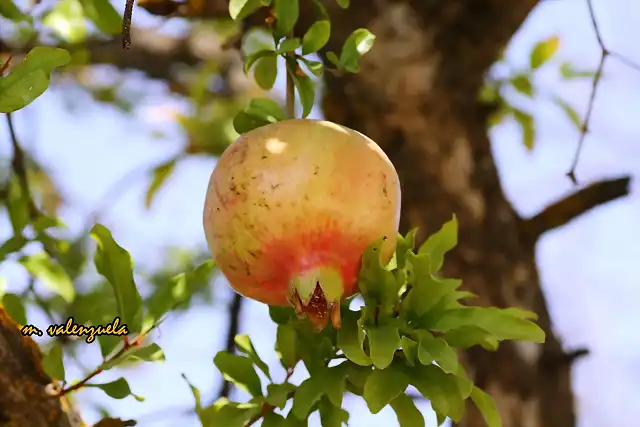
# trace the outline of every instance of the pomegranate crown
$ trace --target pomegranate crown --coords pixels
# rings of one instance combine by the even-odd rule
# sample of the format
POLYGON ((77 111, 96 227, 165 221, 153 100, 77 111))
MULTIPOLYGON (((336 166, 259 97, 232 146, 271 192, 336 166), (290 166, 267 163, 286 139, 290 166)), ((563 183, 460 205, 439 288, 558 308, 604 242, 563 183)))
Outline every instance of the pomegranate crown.
POLYGON ((289 286, 289 301, 295 309, 299 318, 308 317, 318 331, 324 330, 330 318, 332 325, 336 328, 340 328, 340 302, 344 293, 344 281, 337 269, 329 267, 318 267, 304 272, 293 277, 289 286))

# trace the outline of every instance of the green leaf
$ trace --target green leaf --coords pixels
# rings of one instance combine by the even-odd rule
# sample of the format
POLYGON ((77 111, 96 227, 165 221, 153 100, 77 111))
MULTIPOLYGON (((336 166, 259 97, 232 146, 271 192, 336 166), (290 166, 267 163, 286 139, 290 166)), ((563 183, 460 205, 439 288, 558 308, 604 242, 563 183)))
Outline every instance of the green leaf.
POLYGON ((95 25, 100 31, 108 35, 119 35, 122 31, 122 27, 123 23, 121 15, 112 5, 109 0, 80 0, 83 9, 85 14, 95 25))
POLYGON ((502 422, 494 400, 491 396, 479 388, 474 386, 470 395, 472 400, 478 408, 489 427, 502 427, 502 422))
POLYGON ((13 236, 3 243, 0 247, 0 261, 4 260, 9 254, 18 252, 29 242, 23 235, 19 234, 13 236))
POLYGON ((271 123, 270 121, 264 118, 241 111, 235 116, 233 120, 233 124, 235 131, 239 134, 243 134, 255 129, 271 123))
POLYGON ((271 405, 279 408, 283 410, 289 398, 289 394, 296 390, 296 386, 290 383, 286 382, 281 384, 271 384, 267 385, 267 392, 266 401, 271 405))
POLYGON ((268 412, 263 418, 262 422, 261 427, 286 427, 286 422, 285 418, 281 415, 277 414, 273 412, 268 412))
POLYGON ((497 350, 498 346, 498 340, 485 330, 474 325, 468 325, 447 331, 444 335, 444 338, 451 346, 459 348, 469 348, 479 344, 484 348, 490 350, 497 350))
POLYGON ((45 372, 48 376, 55 380, 61 381, 65 382, 65 371, 63 359, 63 351, 59 341, 56 340, 52 342, 51 346, 43 356, 42 361, 42 365, 45 372))
POLYGON ((369 376, 365 384, 363 396, 371 413, 376 414, 388 404, 406 390, 409 383, 409 378, 401 371, 395 369, 393 364, 385 369, 375 369, 369 376))
POLYGON ((291 307, 269 306, 269 313, 270 317, 275 324, 282 325, 287 324, 295 315, 294 309, 291 307))
POLYGON ((557 96, 554 100, 556 104, 567 116, 574 125, 578 131, 581 131, 583 126, 582 120, 576 110, 566 102, 557 96))
POLYGON ((0 0, 0 15, 12 21, 18 22, 21 21, 26 21, 30 20, 29 16, 27 15, 18 8, 12 0, 0 0))
POLYGON ((531 80, 531 75, 523 74, 518 74, 509 80, 510 82, 515 89, 519 92, 529 97, 533 97, 534 93, 534 89, 531 80))
POLYGON ((180 374, 187 383, 191 390, 194 397, 195 403, 195 412, 198 413, 202 410, 201 399, 201 395, 199 389, 192 384, 189 380, 184 373, 180 374))
POLYGON ((320 402, 318 406, 321 423, 322 427, 340 427, 344 424, 347 425, 349 418, 349 413, 345 410, 338 406, 332 405, 328 400, 323 398, 320 402))
POLYGON ((163 351, 157 343, 153 343, 149 345, 141 347, 136 347, 128 356, 132 359, 136 359, 142 361, 153 362, 162 361, 166 360, 165 355, 163 351))
POLYGON ((171 278, 162 277, 158 288, 145 300, 146 311, 143 325, 143 329, 147 329, 151 327, 169 311, 179 309, 188 305, 195 294, 209 287, 209 282, 215 269, 215 263, 210 259, 186 272, 181 273, 171 278))
POLYGON ((75 294, 73 283, 62 266, 48 256, 44 251, 35 255, 23 257, 20 262, 25 268, 31 276, 40 281, 44 285, 59 295, 68 303, 74 302, 75 294))
POLYGON ((297 335, 295 329, 289 324, 285 324, 283 325, 278 325, 275 349, 282 364, 286 368, 294 368, 301 358, 299 353, 297 350, 297 335))
POLYGON ((365 383, 368 377, 374 370, 370 367, 364 367, 360 366, 350 363, 345 363, 345 371, 346 377, 349 383, 359 389, 359 396, 363 393, 365 383))
POLYGON ((177 158, 174 158, 154 168, 151 182, 146 192, 145 197, 145 207, 149 209, 158 191, 161 187, 167 180, 175 169, 177 158))
POLYGON ((303 58, 299 58, 306 66, 309 71, 313 74, 318 77, 321 77, 323 73, 324 67, 324 66, 321 62, 315 61, 311 61, 307 59, 303 58))
POLYGON ((5 293, 2 297, 1 303, 4 309, 7 313, 14 321, 20 325, 27 325, 27 321, 26 312, 25 308, 19 296, 15 294, 11 293, 5 293))
POLYGON ((265 90, 270 90, 274 85, 277 75, 277 57, 275 52, 271 55, 266 55, 260 58, 256 61, 256 65, 254 69, 254 78, 259 87, 265 90))
MULTIPOLYGON (((99 335, 98 338, 99 344, 101 349, 101 353, 104 359, 108 357, 115 349, 118 345, 122 343, 122 338, 117 336, 109 335, 99 335)), ((107 364, 107 368, 110 364, 107 364)))
POLYGON ((384 239, 379 239, 367 248, 362 258, 362 266, 358 280, 359 287, 363 298, 367 306, 378 306, 381 312, 378 316, 379 319, 389 316, 399 299, 398 293, 403 283, 399 283, 393 273, 387 270, 380 262, 380 252, 384 239))
POLYGON ((439 231, 429 237, 420 247, 418 254, 428 254, 431 260, 431 271, 432 273, 440 270, 444 263, 444 255, 458 244, 458 223, 457 218, 454 214, 452 219, 443 225, 439 231))
POLYGON ((348 37, 343 46, 342 49, 339 62, 346 71, 353 73, 357 73, 359 69, 358 61, 360 57, 367 53, 373 46, 374 41, 376 37, 364 27, 356 30, 348 37))
POLYGON ((432 329, 435 331, 446 332, 464 326, 475 326, 485 330, 499 340, 513 340, 530 341, 540 343, 545 342, 545 333, 541 328, 531 321, 523 317, 517 311, 500 309, 495 307, 464 307, 445 311, 437 321, 432 329))
POLYGON ((315 22, 307 31, 303 37, 302 44, 302 55, 306 55, 317 52, 324 47, 329 40, 331 29, 330 20, 321 20, 315 22))
POLYGON ((133 262, 129 253, 115 242, 109 230, 101 224, 96 224, 91 231, 91 237, 97 241, 97 249, 93 259, 98 273, 102 275, 112 286, 116 300, 119 316, 126 325, 131 333, 139 332, 142 324, 142 301, 133 277, 133 262))
POLYGON ((229 3, 229 13, 232 19, 236 21, 241 20, 248 16, 254 12, 262 6, 260 0, 231 0, 229 3))
POLYGON ((68 64, 71 59, 69 52, 60 48, 38 46, 31 49, 25 58, 13 68, 10 74, 0 79, 0 113, 9 113, 24 108, 45 92, 49 85, 51 72, 56 68, 68 64))
POLYGON ((244 69, 245 75, 259 59, 270 56, 276 56, 276 51, 270 48, 266 49, 260 50, 255 53, 246 56, 244 63, 244 69))
POLYGON ((335 406, 340 407, 342 406, 343 397, 346 390, 346 375, 348 371, 348 364, 340 364, 340 365, 332 367, 328 369, 325 378, 326 384, 325 389, 325 393, 330 402, 335 406))
POLYGON ((345 355, 349 360, 361 366, 368 366, 372 364, 371 360, 364 351, 363 346, 365 337, 364 332, 358 324, 358 320, 360 316, 360 312, 354 312, 348 309, 342 311, 341 315, 342 319, 342 323, 341 327, 337 332, 337 346, 345 355))
POLYGON ((203 426, 243 427, 248 420, 260 413, 260 405, 254 402, 242 403, 229 402, 225 397, 217 400, 214 404, 200 411, 199 415, 203 426))
POLYGON ((340 70, 343 68, 339 58, 338 57, 334 52, 330 51, 326 53, 327 60, 333 64, 336 68, 340 70))
POLYGON ((435 361, 445 373, 453 373, 458 372, 459 364, 455 350, 452 349, 442 337, 435 337, 427 331, 421 331, 418 350, 418 358, 423 365, 427 365, 435 361))
POLYGON ((262 388, 260 379, 256 372, 250 359, 246 357, 237 355, 230 354, 225 351, 220 351, 214 358, 214 364, 223 375, 226 380, 234 383, 239 388, 249 393, 253 396, 262 396, 262 388))
POLYGON ((292 31, 299 17, 299 0, 274 0, 273 11, 274 16, 276 19, 276 23, 275 32, 277 37, 284 37, 291 31, 292 31))
POLYGON ((412 311, 419 317, 433 309, 444 299, 454 294, 456 290, 461 284, 461 280, 451 279, 438 279, 431 274, 432 268, 432 260, 429 255, 425 253, 418 255, 409 252, 407 255, 407 265, 410 276, 409 281, 412 286, 411 290, 403 303, 403 311, 405 306, 412 311))
POLYGON ((298 92, 300 101, 303 109, 302 118, 306 118, 310 113, 312 109, 314 104, 315 94, 315 84, 310 77, 306 76, 299 76, 290 70, 289 69, 289 73, 293 76, 295 86, 298 92))
POLYGON ((403 393, 390 402, 390 405, 395 412, 399 423, 399 427, 425 427, 425 422, 424 417, 420 411, 416 406, 414 401, 410 397, 403 393))
POLYGON ((292 412, 296 418, 303 420, 307 418, 312 408, 320 399, 325 393, 326 385, 325 378, 320 375, 312 375, 301 383, 295 393, 293 400, 292 412))
POLYGON ((271 379, 269 368, 265 362, 260 358, 255 349, 248 335, 244 334, 239 334, 241 335, 236 335, 234 341, 239 351, 240 351, 247 355, 252 362, 254 364, 264 373, 269 380, 271 379))
POLYGON ((457 377, 452 374, 447 374, 434 364, 417 368, 411 368, 409 377, 413 386, 426 398, 431 402, 432 407, 436 413, 444 417, 449 417, 455 422, 459 422, 464 414, 464 401, 457 377))
POLYGON ((404 269, 407 253, 407 252, 415 250, 417 229, 416 227, 408 232, 405 237, 398 233, 397 241, 396 254, 396 265, 398 269, 404 269))
POLYGON ((282 41, 278 48, 278 53, 280 54, 284 54, 288 53, 293 52, 301 46, 301 40, 298 38, 287 38, 282 41))
MULTIPOLYGON (((7 190, 8 191, 6 204, 10 221, 15 235, 20 235, 30 220, 29 213, 28 199, 20 184, 16 176, 13 172, 7 190)), ((0 86, 3 80, 0 77, 0 86)), ((0 105, 3 103, 0 99, 0 105)))
POLYGON ((596 73, 593 71, 577 70, 569 63, 563 63, 560 67, 560 72, 562 77, 566 80, 574 79, 579 78, 594 78, 596 73))
POLYGON ((119 365, 126 361, 142 362, 140 361, 149 362, 159 362, 167 360, 163 351, 157 343, 153 343, 147 346, 136 346, 130 347, 119 357, 111 360, 101 366, 101 370, 107 370, 119 365))
POLYGON ((402 349, 406 359, 408 366, 414 366, 419 361, 418 356, 418 343, 412 340, 407 337, 403 336, 401 339, 401 343, 402 349))
POLYGON ((398 331, 398 322, 392 322, 388 324, 376 326, 365 326, 370 348, 370 357, 375 367, 379 369, 385 369, 391 364, 396 350, 400 347, 401 343, 400 337, 398 331))
POLYGON ((512 111, 514 118, 519 125, 522 131, 524 145, 529 151, 533 148, 535 140, 535 130, 534 126, 533 117, 529 114, 517 109, 513 108, 512 107, 512 111))
POLYGON ((248 107, 245 111, 249 114, 259 117, 266 120, 271 123, 286 120, 287 117, 280 104, 273 100, 268 98, 257 98, 251 100, 248 107))
POLYGON ((285 426, 288 427, 308 427, 308 419, 299 420, 293 413, 293 411, 289 411, 289 412, 286 418, 286 422, 285 426))
POLYGON ((87 33, 87 26, 85 14, 81 3, 77 0, 62 0, 56 4, 52 10, 43 17, 42 24, 52 29, 57 36, 62 38, 66 42, 73 44, 79 43, 85 40, 87 33))
POLYGON ((536 44, 530 54, 530 69, 537 69, 547 62, 557 51, 559 47, 559 39, 557 35, 536 44))
POLYGON ((145 400, 138 395, 133 394, 128 383, 125 378, 121 377, 114 381, 108 383, 98 384, 85 384, 86 387, 93 387, 98 388, 105 392, 109 396, 115 399, 123 399, 131 395, 138 401, 145 400))

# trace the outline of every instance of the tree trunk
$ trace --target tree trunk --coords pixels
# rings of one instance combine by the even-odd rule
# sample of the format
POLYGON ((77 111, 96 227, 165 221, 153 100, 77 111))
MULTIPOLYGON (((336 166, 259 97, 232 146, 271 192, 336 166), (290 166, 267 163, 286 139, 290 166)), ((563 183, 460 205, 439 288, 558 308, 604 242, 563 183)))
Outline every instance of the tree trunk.
MULTIPOLYGON (((534 259, 535 239, 525 232, 524 224, 504 196, 487 135, 487 118, 491 108, 478 102, 477 95, 489 68, 497 59, 500 52, 536 3, 530 0, 434 1, 378 1, 352 2, 348 14, 334 11, 331 50, 338 51, 345 37, 357 27, 366 27, 377 36, 374 47, 361 61, 361 72, 355 75, 328 78, 324 105, 326 118, 361 131, 379 143, 397 168, 403 189, 402 230, 420 226, 421 238, 434 232, 455 213, 460 221, 459 246, 445 259, 446 276, 461 278, 467 289, 479 295, 481 304, 516 306, 534 311, 539 315, 539 324, 548 333, 545 345, 504 343, 496 353, 471 350, 462 357, 476 383, 494 396, 506 427, 569 427, 575 425, 569 365, 552 330, 534 259)), ((485 424, 478 411, 470 406, 460 426, 479 427, 485 424)))

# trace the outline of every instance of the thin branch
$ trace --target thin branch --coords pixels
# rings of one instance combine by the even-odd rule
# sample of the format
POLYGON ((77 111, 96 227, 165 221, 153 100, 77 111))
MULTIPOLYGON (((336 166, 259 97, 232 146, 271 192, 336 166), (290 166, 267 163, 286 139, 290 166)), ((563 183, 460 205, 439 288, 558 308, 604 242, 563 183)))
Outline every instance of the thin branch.
POLYGON ((533 217, 524 221, 524 230, 529 238, 536 240, 545 232, 562 226, 592 209, 596 207, 628 195, 629 191, 630 177, 625 177, 616 179, 596 182, 565 198, 551 205, 533 217))
POLYGON ((10 65, 13 57, 11 56, 13 55, 9 55, 9 56, 5 62, 0 68, 0 77, 3 76, 6 71, 10 65))
POLYGON ((12 113, 6 113, 6 120, 8 128, 13 151, 12 164, 12 168, 17 178, 22 190, 23 196, 26 200, 29 217, 33 221, 39 216, 39 212, 34 203, 28 180, 27 170, 24 151, 23 150, 19 143, 13 120, 12 113))
MULTIPOLYGON (((244 300, 240 294, 234 293, 233 299, 229 307, 228 315, 229 321, 227 332, 225 349, 229 354, 235 351, 235 336, 239 333, 240 327, 240 318, 243 300, 244 300)), ((229 397, 231 389, 231 382, 224 380, 223 381, 218 397, 229 397)))
POLYGON ((578 163, 589 128, 595 101, 596 95, 602 76, 605 63, 608 57, 612 57, 618 60, 625 65, 640 72, 640 65, 620 54, 612 51, 606 47, 597 21, 593 4, 593 0, 586 0, 587 5, 590 18, 600 50, 600 56, 599 63, 594 76, 586 113, 581 126, 581 130, 576 151, 570 169, 567 173, 568 178, 577 186, 578 181, 575 173, 578 163))
MULTIPOLYGON (((296 71, 297 64, 297 60, 295 57, 295 53, 291 53, 285 56, 286 79, 286 110, 287 116, 291 119, 295 118, 295 89, 294 74, 296 71)), ((293 38, 293 33, 288 35, 289 38, 293 38)))
POLYGON ((53 395, 55 397, 61 397, 79 389, 87 385, 88 382, 103 371, 105 366, 117 360, 121 357, 125 355, 127 351, 133 348, 141 346, 145 337, 149 335, 154 330, 167 319, 164 317, 155 322, 151 327, 144 331, 139 333, 134 340, 131 341, 128 336, 124 336, 122 348, 111 356, 103 360, 103 363, 90 373, 82 380, 68 387, 53 395))
MULTIPOLYGON (((267 403, 264 403, 261 408, 260 412, 250 419, 245 423, 244 427, 250 427, 269 413, 275 410, 274 406, 267 403)), ((294 368, 287 369, 287 373, 285 378, 284 383, 288 382, 294 372, 294 368)), ((287 400, 294 398, 295 391, 288 393, 287 400)))
POLYGON ((131 45, 131 26, 132 16, 135 0, 126 0, 124 13, 123 16, 122 34, 121 35, 122 41, 122 45, 123 49, 129 49, 131 45))

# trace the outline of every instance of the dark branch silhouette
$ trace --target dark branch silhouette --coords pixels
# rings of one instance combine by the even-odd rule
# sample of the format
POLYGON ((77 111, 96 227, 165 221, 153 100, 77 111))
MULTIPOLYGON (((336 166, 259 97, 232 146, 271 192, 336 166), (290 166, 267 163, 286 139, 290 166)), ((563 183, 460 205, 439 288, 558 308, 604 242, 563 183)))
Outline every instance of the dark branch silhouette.
POLYGON ((563 199, 549 206, 541 212, 529 219, 524 221, 524 230, 528 237, 536 240, 545 232, 565 225, 576 218, 594 208, 620 198, 627 196, 629 192, 630 177, 623 177, 594 183, 563 199))
MULTIPOLYGON (((240 318, 242 305, 244 298, 239 294, 235 293, 232 301, 229 307, 228 316, 229 321, 227 330, 225 350, 232 354, 235 350, 235 336, 239 333, 240 327, 240 318)), ((231 389, 231 382, 223 380, 223 382, 217 397, 229 397, 231 389)))
POLYGON ((586 136, 589 131, 589 127, 594 105, 597 91, 600 83, 605 63, 608 57, 612 57, 631 68, 640 71, 640 65, 620 54, 613 51, 606 47, 598 24, 593 5, 593 0, 586 0, 590 18, 600 50, 600 60, 594 76, 591 92, 588 103, 587 110, 582 125, 577 147, 573 161, 567 175, 576 186, 578 182, 575 172, 584 143, 586 136))

